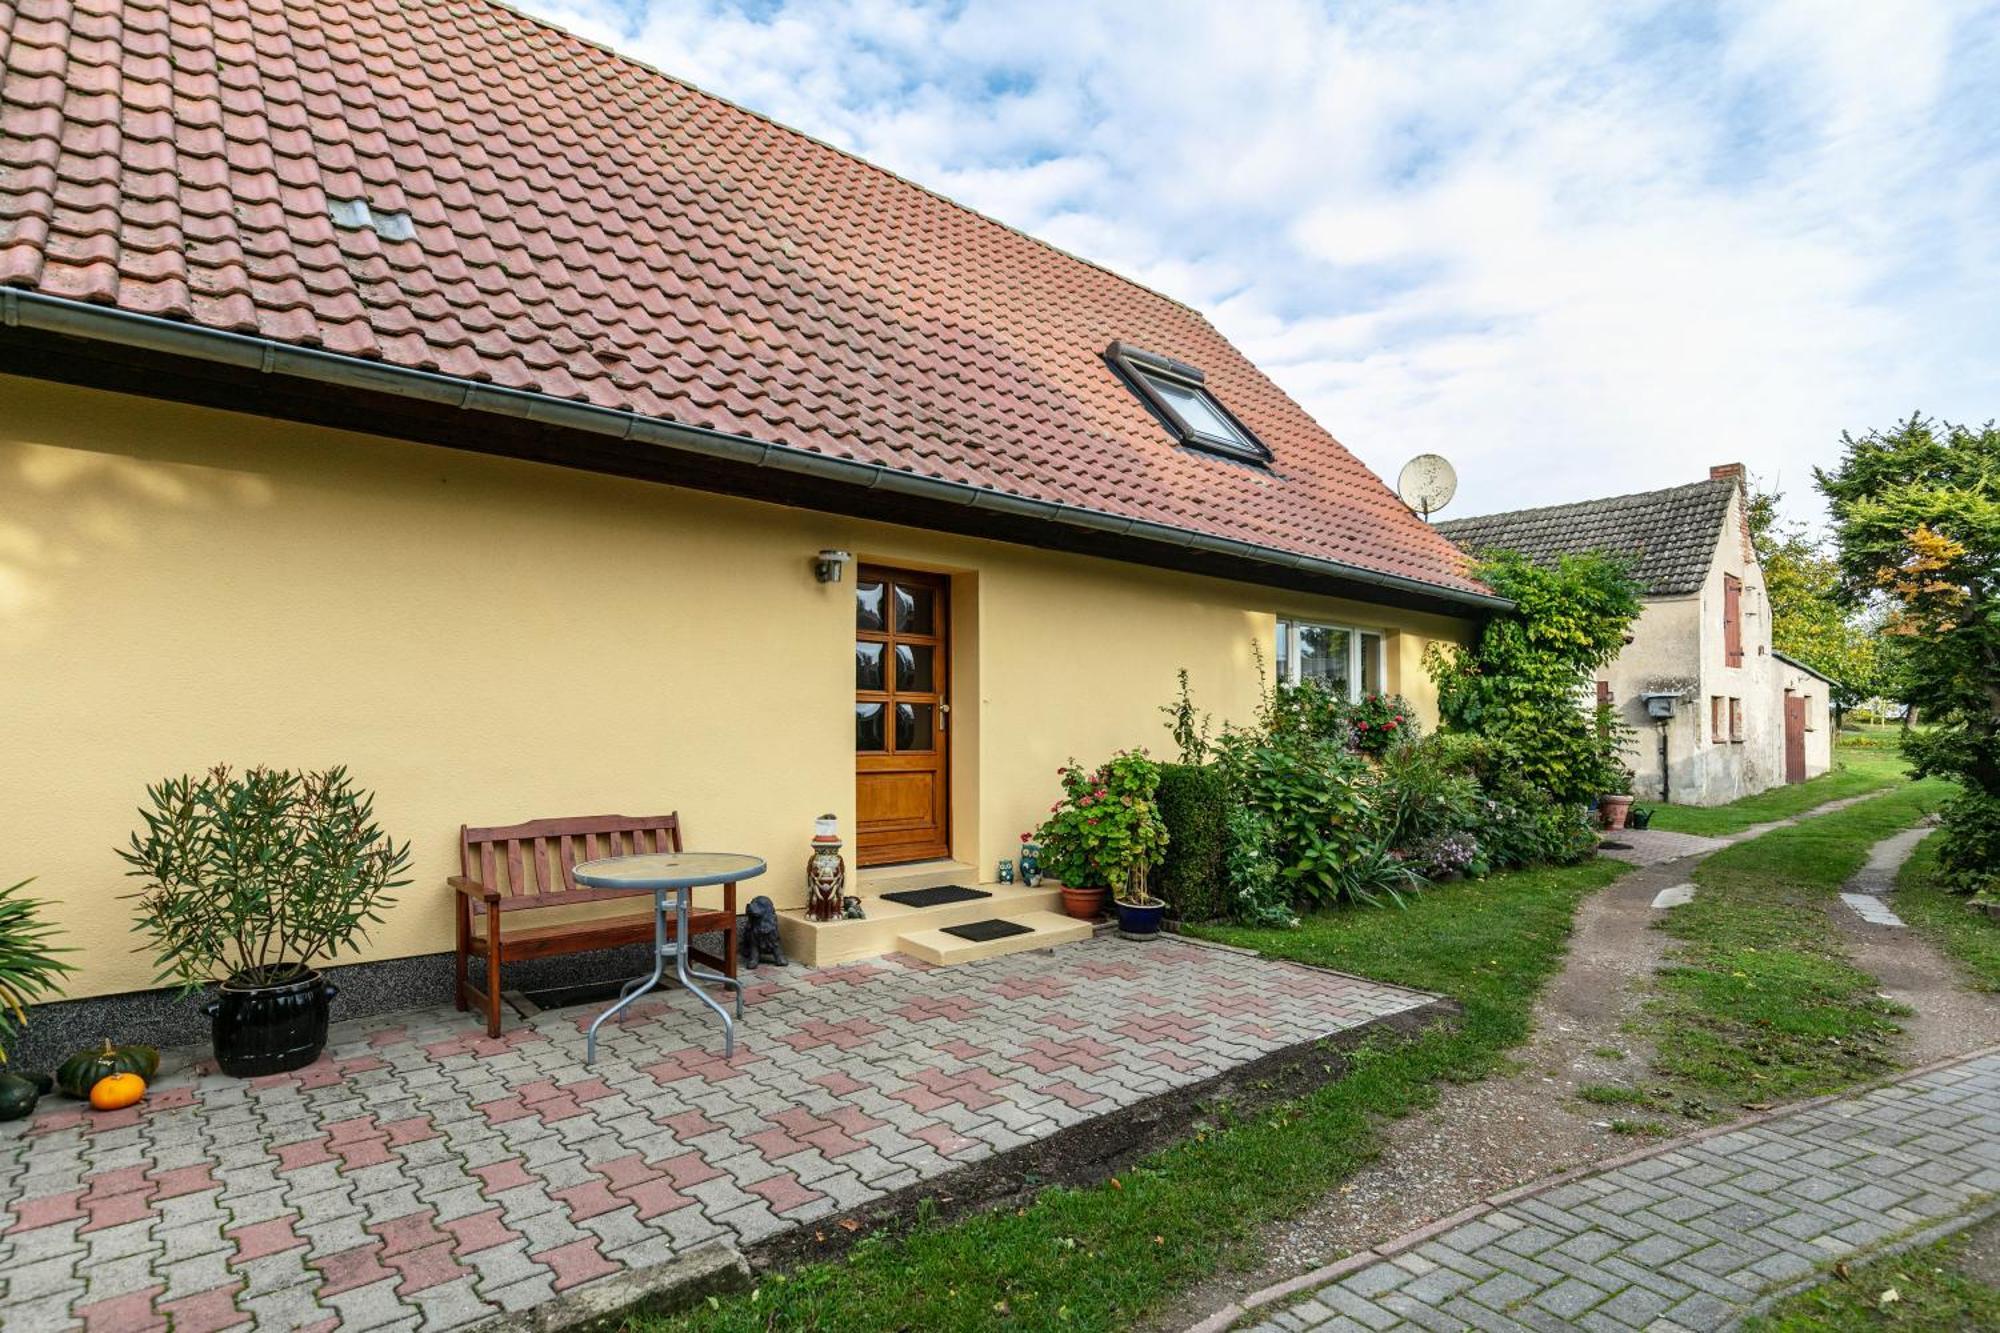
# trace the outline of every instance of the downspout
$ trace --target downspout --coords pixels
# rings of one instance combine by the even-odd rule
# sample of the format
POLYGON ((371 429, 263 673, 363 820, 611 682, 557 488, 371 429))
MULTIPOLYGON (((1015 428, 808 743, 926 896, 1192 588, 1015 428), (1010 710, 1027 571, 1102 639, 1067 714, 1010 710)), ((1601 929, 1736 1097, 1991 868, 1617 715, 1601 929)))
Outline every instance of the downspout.
POLYGON ((1661 804, 1670 804, 1670 780, 1668 730, 1670 725, 1670 719, 1662 719, 1657 723, 1658 741, 1658 750, 1662 781, 1660 800, 1661 804))
POLYGON ((1513 608, 1514 602, 1496 595, 1446 587, 1403 576, 1061 502, 1041 500, 703 428, 424 371, 405 368, 12 288, 0 288, 0 323, 283 376, 582 431, 659 448, 1042 521, 1306 573, 1460 605, 1486 614, 1513 608))

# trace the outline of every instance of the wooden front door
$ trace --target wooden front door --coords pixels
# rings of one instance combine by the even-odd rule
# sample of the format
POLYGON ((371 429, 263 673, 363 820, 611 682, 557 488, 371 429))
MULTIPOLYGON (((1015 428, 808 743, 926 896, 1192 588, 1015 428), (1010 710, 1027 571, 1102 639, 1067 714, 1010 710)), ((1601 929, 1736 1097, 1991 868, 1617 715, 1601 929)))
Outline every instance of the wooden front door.
POLYGON ((855 599, 855 722, 857 785, 857 865, 870 866, 943 858, 949 855, 948 800, 948 577, 864 566, 858 572, 855 599))
POLYGON ((1784 697, 1784 731, 1785 781, 1794 784, 1806 781, 1805 737, 1805 700, 1803 696, 1788 692, 1784 697))

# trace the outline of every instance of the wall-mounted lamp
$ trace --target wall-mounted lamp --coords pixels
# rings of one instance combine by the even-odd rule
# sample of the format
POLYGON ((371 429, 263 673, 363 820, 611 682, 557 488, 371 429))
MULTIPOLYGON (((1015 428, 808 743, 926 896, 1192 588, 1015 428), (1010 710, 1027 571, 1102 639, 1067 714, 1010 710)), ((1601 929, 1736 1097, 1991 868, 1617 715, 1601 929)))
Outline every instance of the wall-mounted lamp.
POLYGON ((835 549, 821 549, 814 558, 814 573, 817 581, 824 584, 837 583, 841 581, 843 566, 853 558, 848 551, 835 549))

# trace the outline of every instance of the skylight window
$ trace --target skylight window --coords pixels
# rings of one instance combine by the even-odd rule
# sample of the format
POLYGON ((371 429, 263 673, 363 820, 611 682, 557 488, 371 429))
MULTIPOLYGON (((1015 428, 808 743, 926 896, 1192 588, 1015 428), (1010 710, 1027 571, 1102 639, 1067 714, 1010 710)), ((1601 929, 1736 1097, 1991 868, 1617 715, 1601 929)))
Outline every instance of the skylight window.
POLYGON ((1121 342, 1113 342, 1104 355, 1184 446, 1260 463, 1271 461, 1271 452, 1205 387, 1205 373, 1191 365, 1141 350, 1121 342))

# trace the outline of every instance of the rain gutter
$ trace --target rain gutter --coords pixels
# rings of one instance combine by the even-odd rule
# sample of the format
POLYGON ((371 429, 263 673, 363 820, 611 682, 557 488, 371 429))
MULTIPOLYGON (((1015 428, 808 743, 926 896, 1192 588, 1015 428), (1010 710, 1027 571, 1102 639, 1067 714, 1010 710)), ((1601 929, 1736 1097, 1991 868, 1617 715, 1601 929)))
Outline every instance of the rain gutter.
POLYGON ((822 479, 847 486, 1064 525, 1151 544, 1265 565, 1492 612, 1512 608, 1510 600, 1270 547, 1065 503, 1035 499, 642 415, 329 352, 11 288, 0 288, 0 324, 225 365, 345 389, 378 393, 591 434, 733 463, 822 479))

